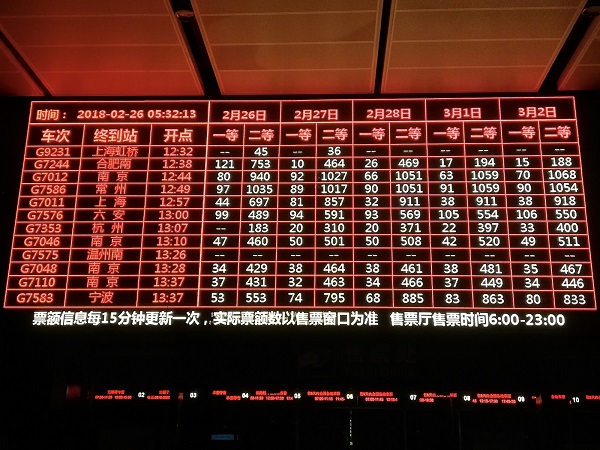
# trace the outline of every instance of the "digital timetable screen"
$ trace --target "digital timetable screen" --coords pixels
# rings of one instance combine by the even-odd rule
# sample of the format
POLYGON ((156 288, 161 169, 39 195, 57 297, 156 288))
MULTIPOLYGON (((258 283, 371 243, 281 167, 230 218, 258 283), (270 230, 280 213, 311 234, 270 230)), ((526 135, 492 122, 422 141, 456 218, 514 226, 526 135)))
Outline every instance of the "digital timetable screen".
POLYGON ((198 310, 252 312, 290 310, 303 314, 312 311, 386 312, 394 320, 408 320, 409 314, 493 312, 528 313, 560 314, 567 310, 596 310, 575 104, 573 97, 203 101, 32 101, 4 307, 11 309, 63 310, 198 310))

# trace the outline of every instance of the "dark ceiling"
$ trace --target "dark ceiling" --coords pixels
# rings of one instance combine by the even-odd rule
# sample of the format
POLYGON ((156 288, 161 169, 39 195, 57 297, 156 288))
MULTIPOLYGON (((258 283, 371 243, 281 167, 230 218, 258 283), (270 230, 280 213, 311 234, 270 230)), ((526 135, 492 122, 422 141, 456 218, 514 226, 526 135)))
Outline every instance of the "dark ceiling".
POLYGON ((548 89, 560 91, 593 90, 600 88, 600 18, 594 16, 596 2, 581 0, 296 0, 238 0, 218 1, 182 0, 3 0, 0 4, 0 96, 149 96, 338 95, 462 93, 538 93, 548 89))

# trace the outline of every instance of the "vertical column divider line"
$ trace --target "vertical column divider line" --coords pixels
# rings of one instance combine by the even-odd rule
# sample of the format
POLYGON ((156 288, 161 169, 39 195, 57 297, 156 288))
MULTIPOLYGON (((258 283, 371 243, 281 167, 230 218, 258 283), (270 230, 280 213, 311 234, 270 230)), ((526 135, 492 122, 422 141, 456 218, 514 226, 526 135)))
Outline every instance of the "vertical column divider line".
POLYGON ((202 197, 202 204, 200 226, 200 236, 198 260, 197 300, 197 307, 201 307, 201 293, 203 276, 202 272, 203 254, 205 235, 204 231, 206 207, 207 207, 207 185, 209 156, 210 118, 212 101, 208 101, 206 107, 207 111, 206 122, 206 131, 205 136, 206 140, 205 144, 204 169, 201 199, 202 197))
POLYGON ((246 123, 242 123, 242 139, 241 162, 240 185, 240 202, 238 226, 238 244, 237 248, 238 258, 238 264, 235 296, 236 300, 236 307, 241 307, 240 296, 241 270, 242 264, 241 257, 242 253, 241 249, 242 245, 243 229, 243 219, 242 221, 244 206, 243 207, 244 197, 244 166, 246 155, 245 156, 246 146, 245 142, 246 136, 246 123))
POLYGON ((318 269, 317 271, 318 263, 318 209, 319 211, 318 202, 318 136, 319 128, 316 122, 314 124, 314 163, 313 178, 314 200, 314 208, 313 212, 314 216, 313 221, 314 225, 313 238, 314 236, 313 247, 313 307, 317 308, 317 277, 318 269))
MULTIPOLYGON (((77 171, 77 175, 75 199, 73 207, 73 213, 72 224, 71 239, 69 247, 69 253, 67 267, 67 275, 65 281, 63 308, 67 308, 67 300, 69 296, 70 289, 69 288, 69 282, 71 278, 71 270, 75 233, 75 229, 77 222, 76 217, 78 206, 78 202, 81 183, 81 176, 85 144, 85 139, 87 124, 84 122, 82 130, 79 161, 79 166, 77 171)), ((18 221, 18 213, 20 209, 20 204, 17 209, 17 216, 15 222, 15 232, 18 221)), ((26 149, 28 147, 29 141, 29 125, 28 130, 26 149)), ((23 167, 25 168, 27 157, 24 158, 23 167)), ((21 182, 21 190, 22 188, 22 180, 21 182)), ((19 195, 19 199, 21 199, 21 195, 19 195)), ((13 235, 13 241, 14 239, 14 233, 13 235)))
POLYGON ((352 207, 351 211, 352 215, 351 221, 352 233, 352 252, 351 256, 352 266, 352 307, 356 308, 357 289, 356 268, 357 264, 356 257, 356 240, 358 239, 355 230, 356 230, 357 210, 356 206, 354 202, 356 190, 358 187, 354 176, 358 177, 358 173, 355 169, 356 153, 356 147, 355 128, 354 124, 355 120, 354 100, 351 100, 351 128, 350 133, 351 141, 350 139, 351 147, 351 175, 350 179, 352 191, 352 207))
POLYGON ((280 179, 281 175, 281 169, 283 164, 282 159, 282 101, 279 99, 279 114, 277 123, 278 131, 277 136, 278 134, 277 156, 276 160, 277 164, 276 175, 277 179, 275 185, 276 185, 275 200, 276 213, 275 220, 275 235, 274 233, 275 247, 274 267, 273 278, 274 282, 273 289, 273 308, 277 308, 278 286, 279 247, 279 235, 280 213, 280 192, 282 184, 280 179))
POLYGON ((512 256, 511 235, 510 231, 508 187, 509 187, 506 168, 506 157, 504 144, 502 115, 500 98, 497 99, 500 130, 499 130, 501 149, 503 181, 504 188, 505 210, 506 218, 505 220, 507 229, 506 231, 508 262, 508 268, 511 286, 510 287, 510 293, 512 300, 512 305, 511 309, 516 309, 516 302, 514 284, 512 256))
POLYGON ((465 209, 467 233, 467 246, 470 281, 471 299, 471 308, 475 308, 475 276, 473 270, 473 247, 471 239, 471 230, 470 207, 470 197, 468 187, 469 182, 468 175, 468 162, 465 127, 465 119, 461 120, 463 157, 464 164, 463 168, 465 177, 465 198, 466 204, 465 209))
POLYGON ((435 299, 433 259, 433 222, 431 217, 432 213, 431 192, 430 161, 430 157, 428 137, 428 127, 429 123, 428 119, 427 100, 424 98, 425 131, 424 129, 425 143, 425 155, 426 171, 425 169, 427 184, 426 182, 428 208, 427 209, 427 219, 429 243, 429 253, 430 257, 429 264, 430 273, 429 275, 431 286, 431 307, 435 309, 435 299))
POLYGON ((141 284, 143 276, 143 272, 142 269, 144 260, 142 255, 143 255, 145 235, 146 225, 146 214, 148 206, 149 196, 149 179, 151 175, 151 159, 152 145, 153 123, 150 123, 150 127, 148 145, 148 152, 146 166, 146 171, 144 203, 142 217, 142 228, 140 236, 139 261, 136 300, 136 307, 140 307, 141 284))
MULTIPOLYGON (((556 310, 556 291, 554 285, 555 277, 552 259, 552 246, 550 224, 549 215, 551 211, 549 205, 548 201, 550 197, 547 192, 546 187, 546 181, 544 173, 545 169, 544 162, 544 155, 541 136, 542 130, 541 124, 539 120, 536 120, 538 131, 538 146, 539 150, 542 185, 544 196, 544 206, 546 230, 548 261, 550 270, 553 310, 556 310)), ((556 207, 552 208, 556 210, 556 207)))
POLYGON ((394 174, 393 166, 392 135, 392 122, 388 122, 388 167, 389 205, 389 215, 390 217, 389 222, 390 230, 389 234, 390 242, 390 278, 391 286, 390 293, 391 291, 390 307, 395 308, 395 285, 394 266, 395 268, 394 259, 394 219, 393 215, 394 209, 393 203, 394 199, 394 189, 393 172, 394 174))

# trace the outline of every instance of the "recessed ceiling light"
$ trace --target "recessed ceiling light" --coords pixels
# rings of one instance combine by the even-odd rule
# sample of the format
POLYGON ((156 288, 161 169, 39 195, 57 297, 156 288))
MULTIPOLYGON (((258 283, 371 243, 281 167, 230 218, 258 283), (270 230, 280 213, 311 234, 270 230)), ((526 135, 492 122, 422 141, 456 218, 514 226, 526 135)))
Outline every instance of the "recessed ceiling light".
POLYGON ((588 17, 595 17, 600 16, 600 6, 590 6, 592 7, 585 8, 582 13, 583 16, 588 17))
POLYGON ((192 20, 194 17, 194 12, 190 10, 179 10, 175 12, 175 15, 178 19, 183 20, 192 20))

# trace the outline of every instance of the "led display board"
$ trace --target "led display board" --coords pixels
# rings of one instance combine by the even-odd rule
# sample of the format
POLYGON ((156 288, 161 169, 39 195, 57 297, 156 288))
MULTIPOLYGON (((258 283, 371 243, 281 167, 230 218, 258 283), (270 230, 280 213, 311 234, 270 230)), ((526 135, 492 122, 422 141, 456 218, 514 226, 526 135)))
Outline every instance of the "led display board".
POLYGON ((436 320, 435 313, 445 314, 445 320, 465 320, 464 313, 507 314, 507 321, 535 320, 561 322, 565 310, 596 310, 575 104, 573 97, 214 101, 32 101, 4 308, 44 310, 197 310, 238 311, 237 321, 244 321, 244 311, 261 318, 260 311, 298 311, 298 320, 312 320, 311 311, 350 311, 334 320, 352 322, 364 312, 389 312, 392 321, 436 320))

